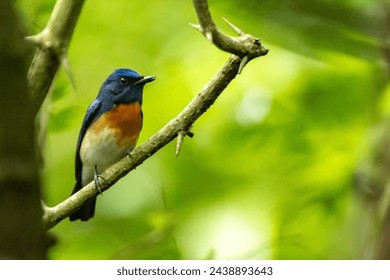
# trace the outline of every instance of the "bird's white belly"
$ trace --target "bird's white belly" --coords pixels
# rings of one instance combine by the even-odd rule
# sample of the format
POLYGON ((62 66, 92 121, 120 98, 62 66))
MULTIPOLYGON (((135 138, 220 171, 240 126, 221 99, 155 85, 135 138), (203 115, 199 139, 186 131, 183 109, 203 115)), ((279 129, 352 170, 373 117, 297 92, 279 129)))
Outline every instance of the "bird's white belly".
POLYGON ((82 170, 82 185, 85 185, 94 179, 95 171, 95 165, 99 175, 109 167, 120 159, 134 147, 130 146, 118 146, 115 136, 114 130, 106 127, 97 134, 92 130, 87 131, 83 139, 80 149, 80 157, 83 165, 82 170))

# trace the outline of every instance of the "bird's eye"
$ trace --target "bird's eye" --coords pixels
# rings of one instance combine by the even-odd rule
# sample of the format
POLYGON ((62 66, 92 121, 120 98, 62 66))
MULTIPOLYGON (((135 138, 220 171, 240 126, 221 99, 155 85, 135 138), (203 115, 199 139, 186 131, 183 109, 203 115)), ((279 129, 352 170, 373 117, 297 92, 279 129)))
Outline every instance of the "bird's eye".
POLYGON ((121 77, 120 79, 120 83, 123 85, 127 85, 129 83, 129 79, 125 77, 121 77))

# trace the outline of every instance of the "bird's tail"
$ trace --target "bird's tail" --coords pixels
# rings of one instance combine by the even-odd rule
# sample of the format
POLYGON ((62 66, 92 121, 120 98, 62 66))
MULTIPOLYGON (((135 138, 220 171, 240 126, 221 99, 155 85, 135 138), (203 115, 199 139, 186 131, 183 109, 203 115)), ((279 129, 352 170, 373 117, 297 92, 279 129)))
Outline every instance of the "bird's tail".
MULTIPOLYGON (((93 218, 95 212, 96 198, 93 198, 85 203, 83 206, 69 216, 69 220, 72 221, 80 220, 83 221, 87 221, 92 218, 93 218)), ((73 190, 72 195, 81 189, 82 187, 77 181, 76 184, 73 190)))

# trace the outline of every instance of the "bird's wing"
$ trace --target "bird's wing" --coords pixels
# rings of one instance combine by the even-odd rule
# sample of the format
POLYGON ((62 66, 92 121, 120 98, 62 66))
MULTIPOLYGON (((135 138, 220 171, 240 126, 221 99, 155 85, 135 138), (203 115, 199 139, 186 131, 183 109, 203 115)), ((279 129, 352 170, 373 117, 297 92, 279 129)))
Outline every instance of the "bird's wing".
POLYGON ((103 112, 100 112, 102 102, 100 99, 96 99, 89 107, 86 113, 82 124, 77 143, 75 158, 75 167, 76 187, 78 184, 81 188, 82 164, 79 152, 84 136, 88 128, 102 113, 103 112))

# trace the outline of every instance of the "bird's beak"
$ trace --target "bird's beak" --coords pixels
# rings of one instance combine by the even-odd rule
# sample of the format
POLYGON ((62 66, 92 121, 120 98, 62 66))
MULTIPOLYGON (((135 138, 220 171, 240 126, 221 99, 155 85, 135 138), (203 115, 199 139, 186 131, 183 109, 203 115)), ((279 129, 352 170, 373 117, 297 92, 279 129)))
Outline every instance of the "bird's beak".
POLYGON ((153 76, 144 76, 146 77, 142 77, 141 79, 134 83, 134 85, 141 84, 146 84, 146 83, 154 81, 157 78, 153 76))

